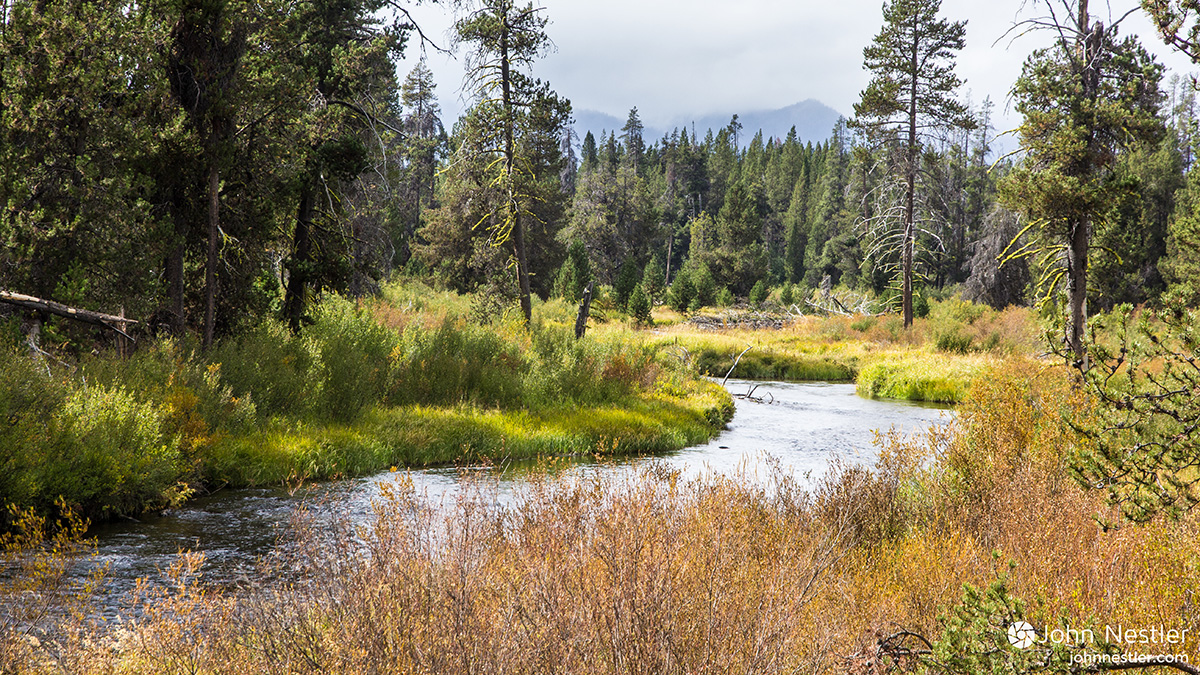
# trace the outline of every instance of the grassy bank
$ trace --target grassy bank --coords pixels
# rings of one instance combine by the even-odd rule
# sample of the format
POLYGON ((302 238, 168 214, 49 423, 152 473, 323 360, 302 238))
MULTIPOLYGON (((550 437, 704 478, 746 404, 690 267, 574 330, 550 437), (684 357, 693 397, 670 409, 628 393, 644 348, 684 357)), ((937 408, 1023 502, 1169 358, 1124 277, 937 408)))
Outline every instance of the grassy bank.
MULTIPOLYGON (((179 585, 146 592, 145 615, 136 625, 98 640, 86 624, 54 641, 10 640, 2 657, 34 673, 74 668, 90 672, 437 673, 818 672, 891 672, 899 659, 915 673, 1079 673, 1072 655, 1156 650, 1200 659, 1200 615, 1192 595, 1200 583, 1200 520, 1194 515, 1104 531, 1092 517, 1112 513, 1101 492, 1079 486, 1068 467, 1083 441, 1073 428, 1093 412, 1061 369, 1020 358, 985 367, 950 425, 917 438, 888 437, 875 470, 843 466, 810 490, 781 471, 768 484, 738 476, 687 479, 657 466, 632 476, 563 481, 533 477, 511 512, 499 512, 483 486, 438 513, 405 489, 388 491, 365 530, 344 522, 336 536, 300 521, 292 529, 295 553, 278 562, 288 573, 319 580, 229 594, 205 589, 195 576, 199 560, 184 555, 174 569, 179 585), (1023 651, 1010 645, 1005 631, 1018 618, 1039 628, 1159 628, 1188 632, 1188 640, 1175 645, 1040 644, 1023 651)), ((49 569, 38 579, 53 585, 53 569, 49 569)))
POLYGON ((957 300, 933 301, 929 316, 915 320, 914 327, 905 331, 900 317, 801 317, 779 330, 704 330, 682 323, 664 329, 661 343, 684 347, 701 372, 721 379, 738 360, 731 377, 748 379, 798 381, 812 380, 856 382, 861 396, 950 403, 961 402, 972 382, 985 367, 1013 354, 1028 354, 1033 350, 1034 321, 1028 309, 1013 308, 1000 312, 957 300))
POLYGON ((359 305, 331 296, 317 310, 314 324, 297 337, 273 321, 204 352, 189 344, 166 340, 142 346, 132 357, 92 356, 70 366, 31 359, 12 348, 0 352, 0 415, 11 422, 0 429, 0 501, 49 512, 60 497, 91 519, 130 514, 179 503, 195 492, 225 486, 261 485, 358 475, 393 467, 570 455, 651 453, 677 449, 711 438, 732 415, 732 399, 718 387, 699 378, 674 358, 630 333, 612 330, 577 341, 558 316, 564 308, 549 307, 529 332, 517 325, 477 326, 464 319, 469 302, 416 285, 390 289, 381 300, 359 305))

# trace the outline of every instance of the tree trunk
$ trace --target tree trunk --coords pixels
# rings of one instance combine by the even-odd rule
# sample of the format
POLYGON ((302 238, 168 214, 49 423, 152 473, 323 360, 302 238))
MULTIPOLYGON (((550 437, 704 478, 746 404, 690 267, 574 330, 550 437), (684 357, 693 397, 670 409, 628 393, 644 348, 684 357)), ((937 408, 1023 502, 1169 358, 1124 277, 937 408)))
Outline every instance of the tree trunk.
POLYGON ((664 289, 669 288, 670 282, 671 260, 674 235, 673 226, 668 237, 667 248, 667 252, 664 277, 664 289))
POLYGON ((909 110, 908 161, 906 169, 906 197, 904 231, 902 257, 902 297, 904 328, 910 328, 913 323, 913 313, 912 290, 915 202, 915 184, 917 145, 917 137, 918 63, 918 15, 914 11, 913 20, 913 37, 911 57, 911 67, 912 77, 910 91, 909 110))
POLYGON ((185 307, 185 290, 184 267, 187 240, 193 211, 187 203, 184 187, 176 183, 170 192, 170 212, 173 222, 173 246, 167 255, 165 267, 167 288, 169 297, 170 331, 176 337, 182 337, 186 328, 185 307))
POLYGON ((175 226, 175 236, 177 243, 168 256, 166 273, 170 300, 170 328, 173 335, 177 337, 182 337, 186 325, 184 313, 184 267, 185 243, 187 228, 182 225, 177 218, 175 226))
POLYGON ((203 346, 206 350, 212 345, 215 329, 216 272, 218 261, 219 223, 219 168, 214 158, 210 166, 208 180, 208 247, 205 278, 205 318, 204 327, 203 346))
POLYGON ((289 272, 288 283, 285 296, 284 313, 292 332, 297 334, 300 330, 307 298, 308 270, 311 245, 310 234, 313 202, 311 185, 306 184, 301 195, 293 243, 293 252, 289 272))
POLYGON ((589 316, 593 290, 594 285, 594 281, 590 281, 584 291, 583 297, 578 312, 575 327, 575 335, 577 339, 582 339, 586 332, 587 323, 589 316))
MULTIPOLYGON (((1070 320, 1068 330, 1068 347, 1073 353, 1077 361, 1086 367, 1085 327, 1087 318, 1086 307, 1088 252, 1090 247, 1090 222, 1085 218, 1072 223, 1069 234, 1070 239, 1067 259, 1070 320)), ((1099 30, 1092 34, 1088 13, 1088 0, 1080 0, 1078 18, 1080 60, 1084 64, 1081 75, 1084 100, 1094 100, 1098 87, 1095 59, 1100 47, 1099 30)), ((1089 133, 1089 144, 1093 142, 1094 130, 1089 133)))
POLYGON ((133 340, 125 331, 127 324, 134 324, 139 323, 124 316, 124 309, 121 310, 121 315, 111 315, 93 311, 76 308, 52 301, 36 297, 0 289, 0 303, 35 311, 39 314, 37 326, 40 330, 40 313, 47 313, 78 321, 108 328, 129 339, 133 340))
POLYGON ((530 287, 525 236, 514 184, 515 156, 514 140, 515 132, 515 122, 513 110, 509 47, 508 43, 509 33, 507 25, 501 35, 500 58, 501 70, 502 100, 505 117, 504 126, 505 160, 508 206, 512 220, 512 231, 517 267, 520 302, 526 328, 531 325, 531 306, 530 287))
POLYGON ((1068 342, 1069 347, 1077 359, 1083 359, 1085 355, 1086 295, 1087 263, 1087 255, 1089 244, 1089 224, 1085 219, 1072 224, 1068 255, 1070 320, 1068 342))

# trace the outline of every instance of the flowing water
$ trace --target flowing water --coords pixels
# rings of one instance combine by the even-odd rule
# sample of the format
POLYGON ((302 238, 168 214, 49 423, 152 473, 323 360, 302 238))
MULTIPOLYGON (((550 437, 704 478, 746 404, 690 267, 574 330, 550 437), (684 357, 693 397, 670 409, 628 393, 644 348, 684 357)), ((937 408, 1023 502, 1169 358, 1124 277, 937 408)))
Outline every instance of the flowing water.
MULTIPOLYGON (((151 519, 110 524, 97 529, 99 559, 110 566, 104 590, 114 611, 125 602, 138 577, 158 577, 183 549, 205 553, 205 580, 221 585, 239 584, 255 572, 256 560, 272 550, 289 519, 301 504, 317 502, 325 513, 348 513, 364 519, 382 483, 406 477, 434 506, 455 495, 466 472, 492 479, 498 500, 507 501, 522 484, 522 466, 462 470, 449 468, 419 470, 311 485, 292 491, 280 488, 224 490, 189 502, 185 507, 151 519)), ((741 472, 749 480, 768 471, 784 470, 810 481, 820 478, 834 460, 870 464, 876 458, 875 431, 895 428, 911 434, 948 419, 946 407, 859 398, 852 384, 754 382, 731 380, 726 385, 733 394, 751 396, 736 399, 736 413, 728 428, 710 443, 654 458, 636 458, 616 463, 579 462, 564 469, 566 473, 629 471, 647 461, 663 462, 687 475, 741 472)))

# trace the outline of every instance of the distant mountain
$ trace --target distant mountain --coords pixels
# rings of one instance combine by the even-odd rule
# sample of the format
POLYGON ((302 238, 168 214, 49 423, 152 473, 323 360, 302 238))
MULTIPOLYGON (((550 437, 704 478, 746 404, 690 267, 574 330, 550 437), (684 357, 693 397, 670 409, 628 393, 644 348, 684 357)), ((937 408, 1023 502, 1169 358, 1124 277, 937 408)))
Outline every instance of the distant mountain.
MULTIPOLYGON (((621 119, 609 114, 592 110, 579 110, 574 112, 575 122, 574 127, 581 140, 590 130, 599 142, 602 134, 606 137, 609 132, 614 132, 620 137, 621 129, 625 123, 625 119, 621 119)), ((643 134, 644 139, 648 141, 661 138, 662 133, 647 127, 643 134)))
MULTIPOLYGON (((739 140, 742 146, 747 146, 760 129, 765 138, 784 138, 794 125, 801 141, 817 143, 829 138, 840 113, 814 98, 779 109, 739 113, 739 121, 744 129, 739 140)), ((668 129, 646 126, 643 137, 648 144, 660 140, 665 134, 682 127, 695 130, 701 140, 709 129, 716 131, 727 126, 733 117, 729 115, 711 115, 693 118, 678 117, 668 129)), ((581 139, 590 130, 599 141, 602 133, 614 132, 619 136, 626 119, 593 110, 580 110, 575 113, 575 128, 581 139)))

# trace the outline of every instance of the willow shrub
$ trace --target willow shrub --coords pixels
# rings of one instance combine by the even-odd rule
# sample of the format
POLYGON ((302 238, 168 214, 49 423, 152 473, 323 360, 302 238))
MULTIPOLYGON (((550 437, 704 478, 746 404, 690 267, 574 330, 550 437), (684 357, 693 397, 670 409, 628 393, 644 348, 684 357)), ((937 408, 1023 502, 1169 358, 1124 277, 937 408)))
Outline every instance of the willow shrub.
POLYGON ((171 504, 184 495, 179 482, 188 469, 176 439, 167 432, 165 409, 140 399, 125 386, 73 380, 49 373, 39 364, 11 351, 0 358, 0 412, 9 423, 0 428, 0 486, 3 500, 48 512, 62 495, 86 514, 136 514, 146 508, 171 504))
POLYGON ((569 326, 539 323, 530 330, 476 326, 454 318, 400 321, 402 317, 331 295, 314 311, 315 323, 296 336, 272 319, 203 353, 192 343, 167 340, 143 344, 131 358, 87 357, 73 373, 50 374, 46 365, 8 350, 0 378, 0 411, 12 422, 0 429, 0 498, 46 509, 61 495, 90 517, 134 513, 176 502, 193 487, 256 484, 360 474, 398 464, 432 464, 492 457, 587 453, 603 441, 620 440, 623 453, 675 449, 707 438, 730 417, 726 400, 689 400, 685 386, 674 396, 656 389, 664 372, 678 385, 693 377, 630 334, 613 333, 576 340, 569 326))
POLYGON ((397 345, 388 357, 389 369, 387 399, 392 405, 428 405, 441 406, 468 403, 484 406, 512 407, 521 400, 522 373, 526 368, 526 356, 517 344, 502 337, 495 329, 447 319, 434 328, 412 326, 405 330, 397 345))

